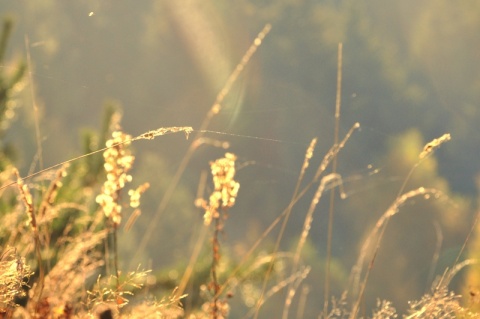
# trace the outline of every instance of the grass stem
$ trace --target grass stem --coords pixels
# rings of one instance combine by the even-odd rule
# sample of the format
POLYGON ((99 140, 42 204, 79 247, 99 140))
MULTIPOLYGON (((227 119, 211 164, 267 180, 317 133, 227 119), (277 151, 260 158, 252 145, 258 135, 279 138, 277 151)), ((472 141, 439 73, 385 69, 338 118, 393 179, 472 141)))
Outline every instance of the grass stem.
MULTIPOLYGON (((327 248, 326 261, 325 274, 324 297, 324 316, 326 319, 328 312, 328 307, 330 292, 330 272, 331 256, 332 240, 333 226, 334 214, 335 192, 332 188, 330 195, 327 236, 327 248)), ((335 117, 334 140, 334 146, 338 145, 339 136, 339 132, 341 100, 342 77, 343 47, 343 43, 338 43, 337 72, 337 87, 336 96, 335 117)), ((332 161, 332 174, 337 174, 337 154, 335 154, 332 161)))

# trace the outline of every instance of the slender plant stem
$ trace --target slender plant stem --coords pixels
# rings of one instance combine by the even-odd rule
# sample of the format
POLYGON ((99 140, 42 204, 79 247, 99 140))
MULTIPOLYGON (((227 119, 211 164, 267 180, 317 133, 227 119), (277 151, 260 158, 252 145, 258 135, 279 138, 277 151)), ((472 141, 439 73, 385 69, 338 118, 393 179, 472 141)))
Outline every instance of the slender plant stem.
POLYGON ((262 41, 269 32, 271 28, 271 24, 268 24, 262 29, 226 81, 223 87, 220 91, 196 134, 194 141, 190 145, 164 195, 154 216, 141 240, 136 253, 132 260, 131 268, 134 262, 145 249, 152 236, 156 229, 161 216, 167 207, 182 176, 190 160, 200 143, 199 142, 204 134, 204 132, 208 127, 212 118, 220 112, 224 99, 231 89, 232 86, 236 81, 262 42, 262 41))
POLYGON ((38 106, 36 102, 34 88, 33 76, 31 59, 30 50, 30 46, 29 39, 27 35, 25 35, 25 45, 26 51, 29 80, 30 91, 32 102, 35 129, 35 133, 37 148, 37 156, 39 163, 40 170, 44 170, 43 155, 43 150, 41 142, 41 135, 39 121, 39 111, 38 106))
POLYGON ((212 303, 212 315, 213 319, 217 319, 219 310, 218 307, 218 302, 220 287, 218 280, 217 269, 220 258, 220 245, 218 237, 221 227, 221 221, 222 215, 214 219, 214 232, 212 242, 212 263, 211 270, 213 290, 214 293, 212 303))
POLYGON ((191 254, 190 253, 190 258, 189 263, 185 271, 176 291, 175 290, 175 295, 178 299, 182 296, 192 275, 196 261, 197 261, 200 254, 202 248, 204 244, 208 228, 202 224, 200 234, 196 240, 195 246, 191 254))
POLYGON ((306 305, 308 295, 310 291, 310 289, 308 285, 303 285, 303 286, 299 300, 299 303, 296 316, 297 319, 301 319, 304 318, 305 307, 306 305))
MULTIPOLYGON (((193 235, 192 238, 195 242, 188 264, 181 279, 175 292, 175 297, 179 298, 182 296, 185 290, 193 272, 195 264, 200 254, 202 248, 204 244, 205 239, 208 232, 208 228, 202 223, 199 236, 193 235)), ((203 198, 204 192, 207 177, 207 173, 204 169, 201 174, 196 198, 198 199, 203 198)))
POLYGON ((38 294, 37 307, 40 303, 41 299, 44 288, 45 276, 45 272, 43 264, 43 260, 41 255, 39 233, 38 235, 38 230, 39 229, 35 228, 34 232, 35 252, 36 250, 37 259, 39 270, 39 285, 38 294))
MULTIPOLYGON (((335 192, 332 188, 330 195, 329 213, 327 235, 327 249, 326 262, 325 275, 324 298, 324 305, 323 309, 324 317, 326 318, 328 314, 328 309, 330 290, 330 274, 331 256, 332 240, 333 226, 334 214, 335 192)), ((340 117, 341 97, 342 75, 342 59, 343 43, 338 43, 338 55, 337 59, 338 63, 337 68, 337 87, 336 96, 335 117, 334 140, 334 146, 337 146, 339 141, 339 125, 340 117)), ((335 154, 332 161, 332 174, 336 174, 337 168, 337 154, 335 154)))
POLYGON ((263 241, 267 236, 275 227, 286 215, 292 208, 308 191, 315 183, 319 181, 320 177, 325 170, 328 166, 332 157, 331 154, 338 152, 343 148, 348 140, 356 129, 360 127, 359 123, 355 123, 349 131, 345 136, 343 140, 339 143, 337 147, 332 147, 324 158, 324 159, 317 169, 316 173, 314 178, 309 182, 299 191, 297 196, 291 200, 287 207, 281 213, 267 228, 260 236, 255 242, 244 256, 237 267, 232 271, 230 275, 226 281, 223 285, 219 293, 223 292, 226 286, 233 280, 240 270, 241 267, 248 259, 263 241))
MULTIPOLYGON (((306 152, 303 165, 299 176, 292 200, 296 197, 300 188, 301 182, 303 181, 304 175, 309 164, 310 159, 313 157, 313 153, 317 140, 315 137, 311 142, 309 147, 306 152)), ((285 302, 284 307, 282 318, 285 319, 288 317, 289 310, 293 296, 295 291, 294 289, 295 283, 293 282, 288 286, 288 291, 285 302)), ((293 263, 291 272, 292 276, 295 274, 297 268, 298 260, 294 258, 294 262, 293 263)), ((284 225, 289 217, 292 207, 291 207, 287 211, 284 221, 284 225)))
MULTIPOLYGON (((39 122, 39 112, 38 107, 36 103, 35 97, 31 58, 30 51, 29 37, 26 34, 24 39, 25 45, 27 58, 27 62, 30 88, 34 118, 35 130, 35 138, 37 146, 37 157, 39 162, 39 166, 42 171, 44 167, 43 160, 40 129, 39 122)), ((35 221, 34 233, 35 249, 39 265, 40 281, 40 287, 38 297, 38 302, 40 302, 44 287, 44 279, 45 273, 42 260, 40 248, 40 242, 38 230, 37 226, 35 221)), ((32 211, 33 221, 35 220, 35 216, 32 211)))
POLYGON ((116 279, 117 291, 120 291, 120 273, 118 263, 118 233, 117 229, 119 229, 115 223, 113 226, 113 255, 114 261, 113 259, 114 265, 114 269, 116 277, 116 279))
MULTIPOLYGON (((475 217, 470 230, 454 262, 452 266, 452 269, 458 265, 459 263, 460 258, 464 251, 466 247, 466 246, 474 232, 477 227, 478 222, 480 217, 480 210, 479 210, 475 217)), ((439 286, 444 283, 445 278, 445 274, 443 274, 437 286, 439 286)))
MULTIPOLYGON (((434 193, 437 192, 431 189, 427 190, 422 187, 415 190, 403 193, 414 172, 419 165, 427 158, 442 144, 451 139, 450 134, 445 134, 438 138, 437 138, 426 144, 419 156, 419 159, 411 168, 403 181, 396 198, 394 202, 384 215, 380 218, 371 234, 366 241, 364 245, 356 266, 359 278, 361 273, 361 267, 366 257, 364 251, 369 244, 370 246, 370 240, 373 239, 373 235, 377 235, 376 245, 375 247, 364 278, 359 290, 359 294, 350 314, 350 319, 354 319, 357 315, 360 305, 368 280, 370 273, 372 269, 384 235, 386 228, 391 217, 395 214, 398 207, 404 203, 408 199, 414 196, 428 192, 434 193)), ((439 281, 442 282, 443 278, 439 281)))
MULTIPOLYGON (((259 313, 260 308, 264 301, 264 295, 266 291, 267 282, 273 269, 274 264, 276 257, 280 244, 282 238, 287 224, 292 211, 293 205, 289 205, 286 210, 284 218, 272 253, 272 257, 270 262, 269 267, 264 278, 263 283, 262 292, 258 300, 256 305, 255 318, 257 318, 259 313)), ((313 149, 316 143, 316 139, 313 139, 307 151, 303 165, 292 197, 291 201, 292 203, 297 196, 302 182, 304 177, 305 171, 308 166, 308 162, 313 154, 313 149)), ((288 307, 286 302, 284 314, 288 314, 288 307)))

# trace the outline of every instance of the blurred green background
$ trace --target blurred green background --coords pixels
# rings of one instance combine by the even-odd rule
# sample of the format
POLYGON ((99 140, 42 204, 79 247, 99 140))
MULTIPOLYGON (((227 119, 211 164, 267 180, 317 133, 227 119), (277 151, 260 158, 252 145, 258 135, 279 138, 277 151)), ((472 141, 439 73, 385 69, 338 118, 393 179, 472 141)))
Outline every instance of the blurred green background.
MULTIPOLYGON (((452 265, 471 226, 476 207, 480 146, 480 1, 431 0, 309 1, 292 0, 258 1, 161 0, 157 1, 53 1, 1 0, 0 15, 13 18, 14 26, 2 72, 15 73, 16 61, 31 57, 34 97, 41 111, 40 127, 45 167, 81 154, 81 134, 87 129, 100 128, 105 103, 117 104, 123 111, 123 129, 134 136, 158 127, 187 126, 198 128, 230 73, 263 26, 269 22, 273 28, 228 95, 221 113, 215 117, 208 130, 229 134, 206 133, 207 137, 230 142, 230 151, 238 156, 240 191, 237 205, 231 210, 222 241, 231 256, 241 256, 288 204, 295 186, 306 149, 312 138, 319 137, 314 167, 333 144, 338 42, 343 42, 343 77, 340 133, 342 137, 356 121, 362 125, 340 153, 338 171, 342 176, 347 198, 336 202, 333 242, 333 294, 338 295, 348 287, 348 277, 365 236, 396 197, 402 183, 426 142, 449 132, 453 138, 415 171, 406 190, 419 186, 436 187, 450 195, 450 200, 417 200, 407 205, 389 226, 368 285, 366 301, 367 314, 377 297, 392 300, 398 309, 405 309, 408 300, 417 299, 429 288, 435 275, 452 265), (442 245, 437 263, 434 257, 437 245, 442 245)), ((202 169, 208 170, 208 162, 222 156, 225 150, 206 145, 197 150, 147 247, 138 260, 157 270, 187 262, 202 224, 202 213, 193 206, 202 169)), ((121 235, 121 259, 126 269, 169 184, 190 143, 181 133, 133 144, 136 157, 134 183, 150 182, 152 186, 143 199, 143 213, 132 231, 121 235)), ((306 313, 310 318, 317 314, 322 300, 328 205, 319 203, 303 260, 313 267, 307 281, 310 288, 306 313)), ((5 140, 15 145, 23 175, 37 163, 31 90, 26 89, 17 98, 16 120, 5 140)), ((288 250, 297 242, 312 193, 296 206, 281 247, 288 250)), ((277 309, 284 296, 265 305, 265 313, 277 309)), ((458 277, 456 287, 476 285, 458 277)), ((275 237, 270 236, 262 249, 267 253, 275 237)), ((239 294, 236 309, 242 310, 239 294)))

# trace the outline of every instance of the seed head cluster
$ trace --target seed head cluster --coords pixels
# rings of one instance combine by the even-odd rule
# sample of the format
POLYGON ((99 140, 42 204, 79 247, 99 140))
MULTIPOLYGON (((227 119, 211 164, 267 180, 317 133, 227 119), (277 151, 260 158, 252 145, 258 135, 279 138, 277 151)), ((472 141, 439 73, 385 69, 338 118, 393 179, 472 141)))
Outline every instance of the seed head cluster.
POLYGON ((18 187, 22 202, 24 203, 27 213, 28 216, 28 220, 27 224, 30 225, 33 231, 37 231, 37 225, 36 220, 33 203, 33 198, 30 191, 29 187, 24 182, 22 178, 21 178, 17 169, 14 169, 14 174, 16 175, 17 179, 17 187, 18 187))
POLYGON ((235 172, 235 164, 236 156, 231 153, 226 153, 224 158, 217 159, 216 161, 210 163, 212 176, 213 176, 214 190, 210 196, 208 205, 204 207, 206 211, 204 217, 204 221, 206 225, 209 225, 214 218, 220 217, 219 210, 225 208, 229 208, 233 206, 239 190, 240 184, 234 180, 235 172))
POLYGON ((444 143, 451 140, 451 136, 448 132, 440 137, 433 140, 425 145, 423 151, 420 153, 419 158, 422 159, 424 158, 438 148, 444 143))
POLYGON ((131 136, 120 131, 114 131, 112 134, 112 139, 108 140, 106 143, 107 148, 103 154, 105 161, 104 168, 106 172, 106 180, 103 185, 101 193, 96 197, 96 201, 102 208, 106 217, 112 221, 114 225, 118 226, 121 221, 121 211, 122 207, 119 203, 120 190, 124 188, 126 183, 131 181, 132 177, 128 173, 132 166, 134 161, 134 157, 131 153, 128 147, 132 139, 131 136))
POLYGON ((138 208, 140 205, 140 200, 141 196, 150 186, 150 184, 149 183, 145 183, 134 189, 132 189, 128 191, 128 195, 130 196, 130 207, 134 208, 138 208))
POLYGON ((16 307, 15 300, 16 297, 25 295, 24 287, 27 286, 27 280, 32 274, 29 267, 25 262, 25 259, 18 255, 15 248, 6 246, 0 254, 0 318, 5 306, 12 307, 16 307))

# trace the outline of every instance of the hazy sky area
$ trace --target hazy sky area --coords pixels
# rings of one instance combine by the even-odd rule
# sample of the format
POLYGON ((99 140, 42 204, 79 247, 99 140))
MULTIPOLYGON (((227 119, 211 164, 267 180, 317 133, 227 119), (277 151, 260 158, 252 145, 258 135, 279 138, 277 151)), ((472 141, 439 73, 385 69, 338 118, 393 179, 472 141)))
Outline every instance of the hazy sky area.
MULTIPOLYGON (((113 103, 122 109, 122 129, 133 136, 161 127, 188 126, 198 129, 235 66, 267 23, 272 27, 226 97, 219 114, 213 117, 204 137, 229 144, 228 151, 238 155, 237 177, 241 186, 236 206, 231 209, 222 240, 232 256, 243 254, 290 202, 310 139, 319 138, 304 184, 311 180, 324 155, 334 143, 338 44, 343 43, 341 109, 339 135, 341 140, 356 122, 361 124, 339 153, 337 171, 341 176, 346 199, 336 198, 333 246, 332 292, 337 295, 349 287, 349 275, 363 242, 372 227, 397 196, 406 177, 426 143, 449 132, 452 138, 414 170, 403 191, 421 186, 437 188, 450 197, 435 200, 418 198, 406 205, 390 222, 367 291, 366 305, 373 306, 377 297, 393 300, 398 309, 405 309, 409 300, 418 298, 430 287, 433 277, 451 266, 470 228, 476 208, 480 164, 480 2, 436 0, 306 1, 296 0, 262 1, 241 0, 227 1, 192 0, 184 1, 103 1, 1 0, 0 15, 13 17, 15 24, 2 71, 8 72, 29 54, 33 82, 26 80, 27 89, 17 97, 16 120, 7 138, 16 144, 23 175, 35 164, 36 147, 31 87, 32 83, 35 101, 42 112, 39 125, 45 167, 82 154, 82 135, 88 130, 100 130, 105 103, 113 103), (437 263, 433 262, 440 228, 443 239, 437 263)), ((162 214, 146 249, 138 259, 157 269, 185 264, 202 226, 202 212, 193 206, 202 170, 209 171, 209 163, 224 154, 226 149, 205 143, 193 155, 166 209, 162 214)), ((136 185, 148 181, 153 187, 145 194, 143 213, 131 231, 122 235, 123 265, 126 269, 188 149, 195 131, 188 141, 182 132, 132 144, 136 158, 133 175, 136 185)), ((304 262, 313 268, 307 280, 312 290, 309 296, 310 315, 317 314, 323 289, 329 192, 325 193, 316 209, 304 262)), ((295 248, 314 189, 295 206, 281 244, 283 249, 295 248)), ((271 250, 279 229, 274 230, 257 253, 271 250)), ((273 312, 275 299, 264 310, 273 312)), ((239 300, 235 310, 245 311, 239 300)), ((210 181, 204 196, 212 189, 210 181)), ((460 275, 457 286, 464 284, 460 275)))

